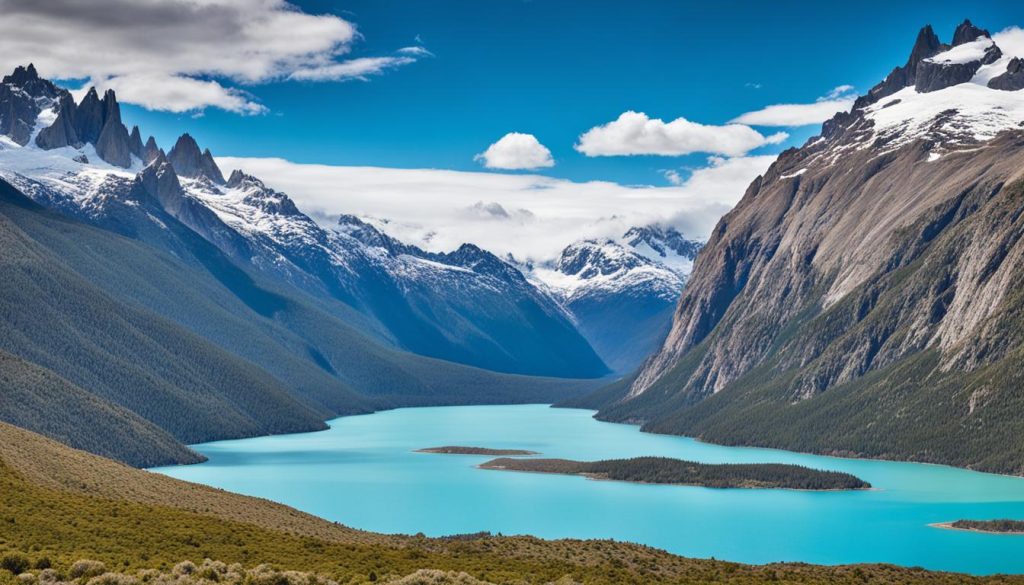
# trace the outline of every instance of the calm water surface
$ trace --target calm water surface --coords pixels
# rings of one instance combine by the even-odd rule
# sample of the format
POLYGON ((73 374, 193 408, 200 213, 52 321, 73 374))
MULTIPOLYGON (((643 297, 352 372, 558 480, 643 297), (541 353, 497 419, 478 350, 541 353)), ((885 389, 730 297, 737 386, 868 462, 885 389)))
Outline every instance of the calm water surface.
POLYGON ((195 446, 210 462, 198 465, 157 469, 160 473, 245 494, 272 499, 351 527, 387 533, 423 533, 434 536, 483 531, 545 537, 611 538, 643 543, 691 557, 710 557, 750 563, 797 561, 831 564, 862 562, 882 562, 983 574, 999 572, 1024 573, 1024 536, 990 535, 931 528, 930 523, 966 518, 1024 517, 1024 480, 931 465, 829 458, 774 450, 714 446, 685 438, 640 433, 635 426, 595 422, 590 411, 514 406, 413 408, 337 419, 323 432, 217 442, 195 446), (852 473, 876 486, 876 491, 815 493, 778 490, 721 490, 693 487, 638 485, 564 476, 480 470, 473 467, 489 458, 413 453, 416 448, 456 445, 530 449, 549 457, 588 459, 657 455, 707 462, 781 462, 852 473))

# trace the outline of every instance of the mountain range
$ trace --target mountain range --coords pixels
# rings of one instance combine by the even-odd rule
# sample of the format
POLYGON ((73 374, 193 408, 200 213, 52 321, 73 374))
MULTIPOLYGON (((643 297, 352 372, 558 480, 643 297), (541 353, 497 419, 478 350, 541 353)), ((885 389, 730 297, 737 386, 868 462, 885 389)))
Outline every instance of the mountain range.
POLYGON ((448 253, 433 253, 399 241, 366 221, 346 214, 334 226, 322 226, 303 213, 288 195, 241 171, 222 173, 212 153, 185 132, 168 152, 124 124, 115 92, 87 91, 80 101, 28 65, 3 78, 0 89, 0 234, 4 239, 4 318, 0 352, 3 375, 60 396, 86 415, 82 420, 42 408, 29 418, 12 395, 0 411, 0 418, 135 465, 196 461, 199 457, 181 445, 216 439, 319 429, 329 417, 403 405, 555 401, 595 386, 603 375, 633 371, 667 334, 672 310, 699 245, 670 228, 639 226, 615 240, 574 243, 549 267, 522 267, 468 243, 448 253), (106 412, 109 424, 91 427, 84 421, 106 412))
POLYGON ((644 359, 656 350, 668 334, 672 314, 702 244, 686 238, 672 227, 644 226, 630 229, 617 239, 583 240, 568 245, 554 262, 524 268, 530 279, 559 299, 574 317, 580 330, 605 362, 617 373, 628 374, 639 368, 644 359))
POLYGON ((950 43, 943 43, 929 26, 921 30, 907 60, 846 111, 825 122, 819 135, 784 153, 750 185, 739 204, 722 218, 700 254, 677 306, 667 339, 637 374, 574 403, 601 408, 600 419, 641 422, 648 431, 691 435, 719 443, 766 446, 834 454, 927 461, 1016 474, 1024 472, 1024 396, 1021 383, 1024 302, 1019 285, 1024 274, 1024 82, 1020 58, 1004 54, 988 32, 966 21, 957 27, 950 43))

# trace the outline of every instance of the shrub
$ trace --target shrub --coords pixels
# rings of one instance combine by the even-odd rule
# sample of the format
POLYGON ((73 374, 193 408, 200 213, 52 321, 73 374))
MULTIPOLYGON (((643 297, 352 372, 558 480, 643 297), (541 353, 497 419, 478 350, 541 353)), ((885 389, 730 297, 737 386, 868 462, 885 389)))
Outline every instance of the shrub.
POLYGON ((38 581, 41 583, 56 583, 62 581, 61 575, 55 570, 51 568, 48 568, 41 571, 38 577, 38 581))
POLYGON ((18 554, 9 554, 0 559, 0 569, 4 569, 15 575, 19 575, 30 568, 30 562, 24 555, 18 554))
POLYGON ((18 580, 21 585, 34 585, 36 582, 36 576, 31 573, 22 573, 18 576, 18 580))
POLYGON ((51 568, 52 566, 51 560, 45 556, 38 559, 33 567, 38 570, 43 570, 51 568))
POLYGON ((193 562, 189 561, 183 561, 175 565, 172 572, 176 575, 182 576, 186 575, 190 575, 194 574, 197 570, 197 566, 193 562))
POLYGON ((73 579, 83 578, 87 579, 101 575, 106 572, 106 567, 103 562, 92 560, 85 559, 74 562, 69 572, 69 576, 73 579))
POLYGON ((94 577, 88 581, 87 585, 137 585, 138 581, 133 577, 129 575, 118 573, 104 573, 104 574, 94 577))

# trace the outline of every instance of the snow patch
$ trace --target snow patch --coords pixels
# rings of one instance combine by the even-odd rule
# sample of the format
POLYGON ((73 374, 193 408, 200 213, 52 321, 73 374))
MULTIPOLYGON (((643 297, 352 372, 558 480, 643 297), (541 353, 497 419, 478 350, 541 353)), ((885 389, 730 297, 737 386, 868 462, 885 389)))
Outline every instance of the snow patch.
POLYGON ((961 64, 965 64, 980 61, 984 56, 987 49, 994 45, 992 39, 983 36, 973 41, 959 45, 941 53, 937 54, 932 57, 925 59, 925 61, 944 65, 961 64))

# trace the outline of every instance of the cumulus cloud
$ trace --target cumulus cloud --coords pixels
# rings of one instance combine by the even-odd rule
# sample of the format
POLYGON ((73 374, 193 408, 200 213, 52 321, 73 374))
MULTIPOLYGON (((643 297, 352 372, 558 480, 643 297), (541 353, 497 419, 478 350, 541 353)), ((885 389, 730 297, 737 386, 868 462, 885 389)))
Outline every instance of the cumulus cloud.
POLYGON ((617 237, 631 227, 656 223, 673 225, 692 238, 706 239, 720 217, 735 205, 753 178, 765 171, 775 156, 755 156, 725 159, 715 158, 707 166, 692 171, 677 187, 627 186, 603 181, 577 182, 532 174, 506 174, 441 170, 335 166, 293 163, 282 159, 217 158, 223 169, 239 168, 263 178, 270 186, 290 194, 300 207, 325 225, 333 225, 340 214, 349 213, 365 218, 388 218, 381 227, 391 235, 434 251, 448 251, 467 241, 500 255, 511 254, 518 259, 537 262, 555 259, 565 246, 579 239, 617 237))
POLYGON ((65 79, 83 79, 92 84, 116 89, 121 100, 153 109, 176 111, 214 107, 240 113, 259 113, 265 110, 251 95, 231 85, 248 86, 287 78, 303 71, 304 79, 330 81, 365 77, 419 59, 424 53, 406 51, 367 62, 371 58, 345 59, 360 37, 355 25, 338 16, 306 13, 284 0, 173 0, 0 0, 0 71, 33 61, 44 76, 65 79))
POLYGON ((652 118, 641 112, 627 111, 614 121, 593 128, 581 135, 575 146, 576 150, 588 156, 654 155, 675 156, 700 152, 730 156, 741 156, 758 147, 781 142, 788 138, 788 134, 781 132, 768 136, 763 135, 750 127, 742 124, 706 125, 690 121, 681 117, 669 122, 652 118))
POLYGON ((822 123, 841 111, 849 111, 853 106, 856 96, 852 94, 854 87, 850 85, 840 85, 813 103, 801 104, 779 104, 771 105, 759 110, 745 113, 732 120, 733 123, 761 126, 774 126, 795 127, 822 123))
POLYGON ((486 168, 509 170, 521 170, 553 167, 555 163, 549 149, 539 142, 534 135, 515 132, 511 132, 489 146, 483 153, 477 155, 473 158, 482 163, 486 168))
POLYGON ((993 35, 993 40, 1002 51, 1004 55, 1024 58, 1024 30, 1016 26, 1011 26, 993 35))

